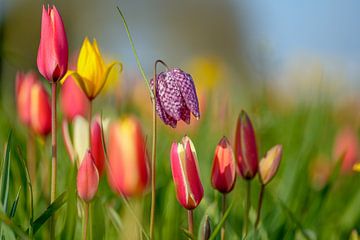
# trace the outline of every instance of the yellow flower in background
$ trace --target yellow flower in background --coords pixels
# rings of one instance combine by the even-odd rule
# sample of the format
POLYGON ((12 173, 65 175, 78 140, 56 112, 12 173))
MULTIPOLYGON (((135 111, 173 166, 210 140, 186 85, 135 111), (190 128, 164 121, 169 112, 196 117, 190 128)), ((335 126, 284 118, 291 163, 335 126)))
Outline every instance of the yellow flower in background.
POLYGON ((94 39, 92 44, 87 37, 85 38, 79 54, 76 71, 69 71, 67 75, 63 78, 62 82, 68 77, 66 76, 72 75, 75 79, 86 95, 90 99, 88 100, 93 100, 100 92, 108 81, 111 82, 115 81, 118 76, 113 70, 114 66, 119 65, 120 67, 120 73, 122 70, 122 64, 118 62, 113 62, 107 66, 99 50, 98 45, 95 39, 94 39))
POLYGON ((354 165, 353 168, 354 171, 360 172, 360 163, 358 163, 354 165))

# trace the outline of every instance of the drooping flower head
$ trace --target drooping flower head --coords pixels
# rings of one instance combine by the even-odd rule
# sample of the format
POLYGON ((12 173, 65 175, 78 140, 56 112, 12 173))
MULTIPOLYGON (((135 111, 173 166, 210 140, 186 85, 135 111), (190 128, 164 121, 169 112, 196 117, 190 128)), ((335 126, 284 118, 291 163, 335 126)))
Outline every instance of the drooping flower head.
MULTIPOLYGON (((167 125, 169 125, 174 128, 176 127, 178 121, 182 120, 188 124, 190 123, 190 114, 192 113, 197 119, 200 118, 199 104, 194 83, 191 75, 185 72, 178 68, 173 69, 159 73, 156 80, 156 110, 158 115, 163 122, 167 125)), ((154 81, 155 80, 151 79, 150 84, 153 91, 154 88, 154 81)))
POLYGON ((68 44, 65 30, 63 22, 61 17, 55 6, 49 7, 47 9, 43 6, 42 12, 41 33, 40 43, 38 51, 37 60, 37 64, 39 71, 48 81, 55 82, 61 79, 65 74, 67 70, 68 62, 68 44))

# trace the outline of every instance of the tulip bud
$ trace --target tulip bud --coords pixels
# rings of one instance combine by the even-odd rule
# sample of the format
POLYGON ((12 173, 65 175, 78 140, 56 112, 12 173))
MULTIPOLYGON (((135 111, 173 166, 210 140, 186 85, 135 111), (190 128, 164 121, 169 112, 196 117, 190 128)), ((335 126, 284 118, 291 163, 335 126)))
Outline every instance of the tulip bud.
POLYGON ((93 157, 90 151, 87 151, 82 162, 78 171, 77 180, 77 189, 79 197, 86 202, 88 202, 92 200, 96 193, 98 189, 99 179, 99 175, 96 167, 93 161, 94 161, 93 157))
POLYGON ((189 137, 185 136, 180 143, 173 143, 171 149, 171 166, 173 178, 175 185, 176 191, 176 195, 179 202, 183 207, 189 210, 196 208, 202 199, 204 193, 202 184, 199 176, 198 163, 196 152, 193 144, 189 137))
POLYGON ((29 127, 31 122, 30 113, 31 91, 31 89, 34 83, 38 81, 37 75, 35 73, 31 72, 24 74, 20 72, 18 72, 16 76, 16 100, 18 115, 21 122, 29 127))
POLYGON ((127 196, 133 196, 142 194, 146 189, 150 180, 148 157, 144 138, 140 124, 136 118, 132 117, 127 117, 111 124, 109 130, 109 137, 108 150, 109 160, 108 177, 109 183, 113 190, 120 194, 127 196))
POLYGON ((226 137, 223 137, 218 144, 216 148, 215 153, 212 169, 211 180, 213 188, 214 188, 223 193, 229 193, 233 188, 235 183, 236 175, 235 161, 231 145, 226 137))
POLYGON ((282 155, 282 145, 277 145, 273 147, 272 147, 266 154, 264 158, 260 161, 259 168, 259 174, 261 183, 265 185, 269 183, 275 175, 278 169, 282 155))
POLYGON ((206 216, 205 220, 203 224, 202 233, 201 240, 208 240, 210 238, 211 232, 211 225, 209 216, 206 216))
POLYGON ((91 149, 94 159, 94 163, 98 169, 99 175, 101 175, 103 171, 105 159, 103 144, 102 139, 102 132, 100 119, 99 115, 93 119, 91 126, 91 149))
POLYGON ((44 136, 51 132, 51 110, 49 96, 48 94, 40 82, 37 82, 32 85, 31 91, 30 112, 31 126, 34 132, 37 134, 44 136))
POLYGON ((67 70, 68 60, 68 44, 66 35, 63 23, 60 15, 57 10, 55 6, 46 8, 43 6, 42 12, 41 33, 40 43, 38 51, 37 60, 37 64, 39 71, 48 81, 55 82, 61 79, 65 74, 67 70))
POLYGON ((85 117, 86 117, 89 109, 89 101, 86 96, 82 90, 77 84, 74 79, 70 76, 64 83, 62 86, 60 94, 61 94, 61 105, 64 115, 69 121, 73 120, 74 117, 79 115, 85 117))
POLYGON ((256 141, 255 137, 255 133, 251 122, 248 116, 245 111, 241 111, 238 119, 237 124, 235 139, 235 156, 237 160, 238 166, 239 171, 242 177, 249 180, 253 178, 256 174, 258 170, 258 157, 256 141))

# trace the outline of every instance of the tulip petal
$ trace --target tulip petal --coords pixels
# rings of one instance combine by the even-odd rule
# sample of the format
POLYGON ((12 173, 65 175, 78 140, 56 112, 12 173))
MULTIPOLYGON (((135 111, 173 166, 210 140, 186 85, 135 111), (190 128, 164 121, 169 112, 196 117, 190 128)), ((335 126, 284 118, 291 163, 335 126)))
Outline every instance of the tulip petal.
POLYGON ((110 74, 112 70, 115 66, 119 66, 120 68, 119 72, 122 72, 123 68, 123 67, 122 63, 118 62, 112 62, 106 69, 105 73, 104 80, 99 83, 99 84, 95 86, 95 90, 93 96, 94 99, 101 91, 104 87, 105 85, 108 81, 112 81, 112 79, 110 79, 110 76, 114 76, 110 74))

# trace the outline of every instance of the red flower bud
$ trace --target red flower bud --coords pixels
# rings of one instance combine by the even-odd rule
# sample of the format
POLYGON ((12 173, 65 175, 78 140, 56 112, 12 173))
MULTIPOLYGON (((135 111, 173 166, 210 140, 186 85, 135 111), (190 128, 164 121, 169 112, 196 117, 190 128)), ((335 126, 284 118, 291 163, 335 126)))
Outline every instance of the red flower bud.
POLYGON ((237 160, 239 172, 244 179, 252 179, 256 174, 258 170, 258 157, 256 141, 255 137, 255 133, 251 122, 248 116, 245 111, 241 111, 238 119, 237 124, 235 139, 235 156, 237 160))
POLYGON ((212 169, 211 180, 213 188, 214 188, 223 193, 229 193, 233 188, 235 183, 236 175, 236 167, 233 153, 232 148, 227 138, 223 137, 218 144, 216 148, 215 153, 212 169))
POLYGON ((44 136, 51 132, 51 110, 49 96, 47 92, 44 88, 40 82, 35 82, 31 88, 30 114, 31 127, 35 133, 44 136))
POLYGON ((63 23, 61 17, 58 12, 55 6, 46 8, 43 5, 42 14, 41 31, 41 35, 37 58, 37 64, 39 72, 45 77, 48 81, 55 82, 61 79, 65 74, 67 70, 68 62, 68 44, 66 35, 63 23))
POLYGON ((34 83, 38 81, 37 75, 35 73, 31 72, 24 74, 25 73, 18 72, 16 76, 16 101, 18 114, 20 121, 24 124, 28 126, 30 126, 30 111, 31 93, 31 89, 34 83))
POLYGON ((127 117, 110 125, 109 132, 109 139, 108 150, 109 160, 108 177, 109 183, 113 190, 120 194, 127 196, 141 195, 146 189, 150 180, 148 157, 144 138, 140 124, 136 118, 132 117, 127 117))
POLYGON ((94 160, 92 155, 90 151, 87 151, 82 162, 78 171, 77 180, 77 189, 79 197, 86 202, 87 202, 91 201, 94 197, 98 189, 99 179, 99 175, 96 167, 93 161, 94 160))
POLYGON ((173 143, 171 149, 171 166, 173 178, 175 185, 176 191, 176 195, 179 202, 183 207, 189 210, 196 208, 201 201, 204 193, 202 184, 199 176, 198 163, 196 152, 193 144, 189 137, 185 136, 180 143, 173 143))
POLYGON ((61 96, 61 106, 65 117, 70 121, 76 116, 80 115, 86 117, 88 113, 89 107, 89 101, 88 99, 82 90, 76 83, 74 79, 70 76, 64 83, 62 86, 60 94, 61 96))
POLYGON ((102 140, 102 134, 100 118, 101 117, 97 116, 92 120, 91 129, 91 149, 94 159, 94 163, 98 169, 99 175, 101 175, 103 171, 105 159, 104 150, 102 140))

